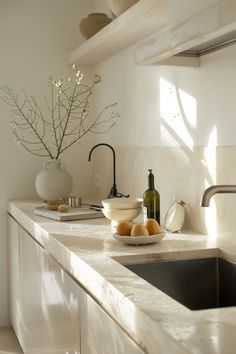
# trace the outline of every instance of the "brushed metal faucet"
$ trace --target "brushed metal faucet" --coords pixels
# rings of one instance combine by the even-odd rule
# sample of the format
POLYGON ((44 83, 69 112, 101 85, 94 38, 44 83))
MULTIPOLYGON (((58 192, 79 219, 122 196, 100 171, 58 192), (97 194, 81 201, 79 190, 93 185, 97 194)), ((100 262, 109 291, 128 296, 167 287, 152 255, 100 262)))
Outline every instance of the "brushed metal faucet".
POLYGON ((206 189, 203 194, 201 204, 202 207, 209 207, 210 203, 210 199, 216 194, 221 193, 236 193, 236 185, 213 185, 206 189))
POLYGON ((91 150, 90 149, 89 156, 88 160, 91 161, 91 156, 94 149, 100 146, 105 146, 111 149, 113 154, 113 185, 111 188, 110 192, 108 196, 108 198, 118 198, 125 197, 125 198, 129 197, 129 195, 125 195, 117 191, 116 182, 116 157, 114 149, 112 146, 106 143, 98 143, 100 144, 96 144, 91 150))

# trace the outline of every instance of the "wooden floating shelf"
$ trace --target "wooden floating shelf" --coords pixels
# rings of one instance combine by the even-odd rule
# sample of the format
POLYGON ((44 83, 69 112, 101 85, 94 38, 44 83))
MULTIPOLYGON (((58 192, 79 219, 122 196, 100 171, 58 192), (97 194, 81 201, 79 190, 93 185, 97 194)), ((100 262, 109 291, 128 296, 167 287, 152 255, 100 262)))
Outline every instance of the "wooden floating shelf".
POLYGON ((71 64, 76 63, 83 66, 92 66, 112 55, 128 47, 142 39, 166 25, 168 22, 167 10, 166 8, 168 1, 152 0, 141 0, 124 13, 116 18, 109 24, 69 54, 68 62, 71 64))
POLYGON ((137 64, 153 65, 158 64, 196 67, 200 65, 199 55, 190 55, 188 51, 192 48, 222 35, 226 35, 236 29, 236 5, 232 1, 214 0, 140 0, 125 12, 116 18, 109 24, 69 54, 68 63, 71 65, 75 63, 81 66, 93 66, 126 48, 135 45, 134 50, 134 56, 137 64))

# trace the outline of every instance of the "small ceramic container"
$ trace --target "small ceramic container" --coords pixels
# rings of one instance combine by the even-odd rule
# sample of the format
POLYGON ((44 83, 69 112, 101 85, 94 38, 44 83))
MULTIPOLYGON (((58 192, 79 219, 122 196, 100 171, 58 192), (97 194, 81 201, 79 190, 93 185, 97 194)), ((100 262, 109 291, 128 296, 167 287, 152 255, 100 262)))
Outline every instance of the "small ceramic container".
POLYGON ((104 13, 90 13, 87 18, 82 19, 79 26, 81 34, 87 39, 88 39, 94 35, 104 27, 109 24, 112 20, 104 13))

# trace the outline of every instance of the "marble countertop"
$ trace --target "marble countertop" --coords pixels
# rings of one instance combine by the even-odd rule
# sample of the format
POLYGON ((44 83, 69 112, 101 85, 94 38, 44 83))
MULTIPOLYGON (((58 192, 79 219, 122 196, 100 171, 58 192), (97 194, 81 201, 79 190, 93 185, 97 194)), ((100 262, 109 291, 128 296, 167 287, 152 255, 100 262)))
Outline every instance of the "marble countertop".
POLYGON ((231 354, 235 353, 236 341, 236 307, 194 311, 190 310, 127 269, 122 264, 146 262, 157 260, 204 258, 219 255, 226 256, 230 259, 236 259, 236 244, 214 239, 194 233, 167 234, 161 242, 154 244, 139 246, 124 245, 113 239, 111 231, 110 222, 104 218, 93 219, 80 221, 60 222, 34 215, 34 208, 41 204, 38 202, 9 201, 8 211, 18 222, 26 230, 43 246, 46 252, 54 257, 104 309, 143 349, 145 353, 153 354, 162 353, 179 353, 214 354, 218 353, 231 354))

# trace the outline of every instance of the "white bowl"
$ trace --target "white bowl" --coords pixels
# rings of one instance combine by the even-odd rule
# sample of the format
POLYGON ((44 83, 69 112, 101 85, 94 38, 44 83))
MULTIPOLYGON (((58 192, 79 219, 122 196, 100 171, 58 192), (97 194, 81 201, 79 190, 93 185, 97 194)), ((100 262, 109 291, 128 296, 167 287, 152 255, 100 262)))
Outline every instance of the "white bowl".
POLYGON ((125 221, 131 221, 139 215, 142 209, 142 208, 123 209, 109 209, 103 208, 102 211, 106 218, 112 221, 120 222, 125 221))
POLYGON ((116 210, 128 209, 141 208, 142 206, 143 200, 139 198, 110 198, 112 199, 107 199, 102 201, 103 207, 106 209, 111 209, 113 210, 118 209, 116 210))

